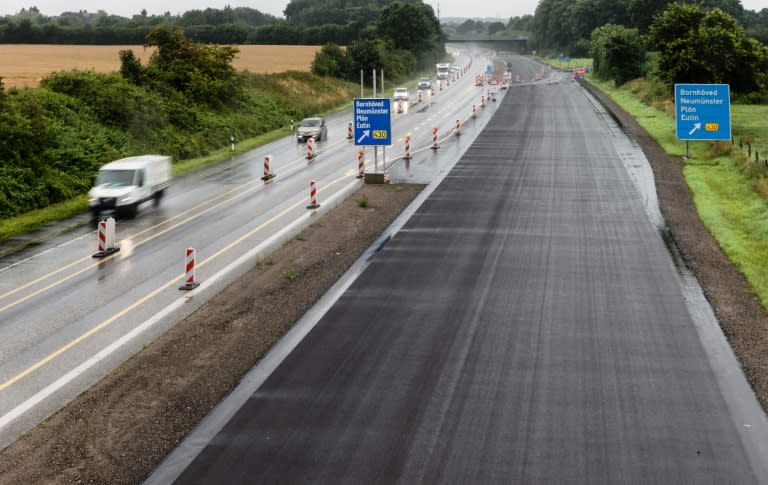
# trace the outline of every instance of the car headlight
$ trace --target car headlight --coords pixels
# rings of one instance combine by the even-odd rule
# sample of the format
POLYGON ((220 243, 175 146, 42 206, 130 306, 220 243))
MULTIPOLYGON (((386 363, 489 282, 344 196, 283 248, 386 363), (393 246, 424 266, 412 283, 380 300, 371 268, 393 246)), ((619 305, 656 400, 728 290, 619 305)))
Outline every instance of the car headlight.
POLYGON ((125 195, 120 197, 117 199, 118 204, 127 204, 132 202, 133 200, 133 196, 129 195, 125 195))
POLYGON ((95 197, 89 197, 88 201, 90 206, 96 205, 99 201, 99 198, 95 197))

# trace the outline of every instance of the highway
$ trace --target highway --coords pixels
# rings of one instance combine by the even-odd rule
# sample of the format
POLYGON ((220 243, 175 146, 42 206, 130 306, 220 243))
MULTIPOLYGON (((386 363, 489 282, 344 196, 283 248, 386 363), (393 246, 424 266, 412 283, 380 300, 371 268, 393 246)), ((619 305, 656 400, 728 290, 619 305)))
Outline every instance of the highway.
MULTIPOLYGON (((667 249, 639 161, 643 155, 577 84, 548 75, 540 83, 509 89, 488 125, 401 228, 323 315, 309 322, 304 339, 283 340, 243 384, 207 418, 146 483, 334 483, 768 483, 766 417, 749 388, 706 303, 667 249)), ((528 69, 527 60, 512 58, 517 67, 528 69)))
MULTIPOLYGON (((191 312, 265 256, 358 187, 356 147, 346 138, 351 109, 328 116, 328 139, 317 143, 314 160, 308 162, 306 148, 292 136, 175 180, 159 207, 143 205, 136 220, 118 220, 116 234, 120 252, 98 261, 90 256, 97 251, 96 231, 90 224, 70 221, 61 232, 44 233, 43 237, 28 235, 0 244, 0 449, 54 412, 191 312), (199 288, 187 293, 180 291, 184 266, 184 249, 196 248, 199 288), (317 181, 320 209, 308 212, 310 179, 317 181), (269 184, 262 181, 264 156, 271 155, 275 178, 269 184)), ((488 121, 499 102, 490 104, 471 119, 472 104, 479 105, 483 88, 475 87, 471 74, 488 60, 478 55, 475 67, 459 80, 417 103, 414 89, 409 112, 392 114, 392 147, 378 157, 378 170, 392 168, 392 180, 426 183, 455 162, 488 121), (401 163, 406 133, 412 134, 412 161, 401 163), (433 125, 439 128, 441 150, 430 150, 433 125), (465 121, 460 138, 451 134, 457 119, 465 121)), ((366 171, 374 171, 374 159, 370 150, 366 156, 366 171)), ((459 60, 463 66, 470 64, 469 56, 459 60)))

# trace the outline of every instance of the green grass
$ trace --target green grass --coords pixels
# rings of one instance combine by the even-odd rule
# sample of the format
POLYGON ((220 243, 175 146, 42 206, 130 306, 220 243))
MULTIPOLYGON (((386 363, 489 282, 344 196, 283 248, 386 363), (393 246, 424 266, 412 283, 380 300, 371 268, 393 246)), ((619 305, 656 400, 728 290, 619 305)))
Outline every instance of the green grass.
POLYGON ((53 205, 43 209, 35 210, 25 214, 16 217, 0 220, 0 240, 4 240, 17 234, 37 228, 54 221, 66 219, 86 211, 88 207, 87 200, 87 196, 83 195, 73 199, 53 205))
MULTIPOLYGON (((685 161, 684 176, 693 194, 699 216, 729 258, 746 277, 764 308, 768 308, 768 202, 768 173, 763 166, 747 159, 746 152, 726 144, 721 147, 724 154, 714 154, 710 142, 690 142, 690 159, 685 161)), ((592 83, 605 92, 636 119, 660 144, 670 155, 681 156, 685 154, 685 142, 675 140, 675 119, 669 109, 670 100, 648 95, 655 88, 638 86, 642 82, 633 82, 621 88, 591 78, 592 83), (638 96, 647 99, 655 98, 655 108, 641 102, 638 96)), ((749 140, 755 148, 766 151, 762 159, 768 158, 765 121, 768 117, 768 106, 732 105, 732 133, 735 138, 749 140)))

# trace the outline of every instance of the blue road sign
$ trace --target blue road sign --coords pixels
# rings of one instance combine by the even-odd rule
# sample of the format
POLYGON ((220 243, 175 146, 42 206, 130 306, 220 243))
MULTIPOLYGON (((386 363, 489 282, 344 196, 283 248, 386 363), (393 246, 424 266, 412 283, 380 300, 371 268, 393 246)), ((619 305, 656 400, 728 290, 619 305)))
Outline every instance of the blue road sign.
POLYGON ((729 84, 675 84, 676 135, 678 140, 731 140, 731 126, 729 84))
POLYGON ((391 123, 390 100, 387 98, 355 98, 353 108, 355 145, 374 146, 382 146, 391 145, 391 123))
POLYGON ((489 64, 486 66, 486 71, 484 72, 488 75, 492 75, 494 71, 493 65, 489 64))

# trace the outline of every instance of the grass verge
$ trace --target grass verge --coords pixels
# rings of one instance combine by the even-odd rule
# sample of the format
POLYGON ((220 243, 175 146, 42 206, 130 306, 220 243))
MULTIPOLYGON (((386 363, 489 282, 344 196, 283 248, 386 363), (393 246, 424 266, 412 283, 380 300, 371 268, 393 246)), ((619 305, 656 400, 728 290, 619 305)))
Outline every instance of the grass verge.
MULTIPOLYGON (((768 177, 763 163, 757 163, 745 153, 746 147, 739 149, 738 140, 748 140, 754 149, 764 147, 766 143, 758 127, 768 116, 768 106, 736 106, 732 107, 733 134, 738 144, 733 146, 729 143, 690 142, 690 158, 685 160, 684 177, 693 194, 699 217, 727 256, 745 276, 764 308, 768 308, 768 209, 767 199, 768 177)), ((682 157, 686 153, 685 142, 676 140, 674 112, 669 109, 669 101, 651 93, 656 88, 637 80, 619 88, 591 78, 591 83, 606 93, 646 129, 670 155, 682 157)))

